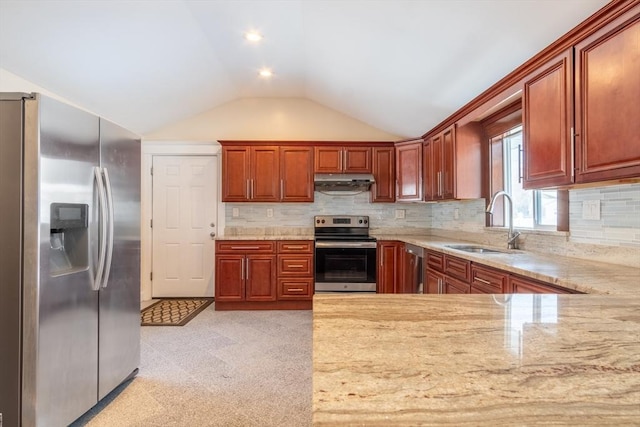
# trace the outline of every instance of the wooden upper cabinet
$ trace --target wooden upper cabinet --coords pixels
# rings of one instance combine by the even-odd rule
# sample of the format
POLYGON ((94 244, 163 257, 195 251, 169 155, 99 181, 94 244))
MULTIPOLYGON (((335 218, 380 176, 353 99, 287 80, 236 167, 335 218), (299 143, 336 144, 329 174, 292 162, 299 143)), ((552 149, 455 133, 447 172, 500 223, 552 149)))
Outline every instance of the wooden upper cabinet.
POLYGON ((286 202, 313 202, 314 198, 313 188, 313 147, 305 146, 282 146, 280 149, 280 173, 281 201, 286 202))
POLYGON ((442 152, 441 177, 440 179, 441 183, 440 198, 445 199, 451 199, 455 198, 455 173, 456 169, 455 136, 455 126, 451 126, 442 133, 442 152))
POLYGON ((263 201, 276 202, 280 200, 280 172, 279 149, 275 146, 257 146, 251 148, 251 152, 250 169, 251 173, 250 182, 250 199, 253 201, 263 201))
POLYGON ((423 188, 424 200, 428 201, 435 200, 436 196, 435 190, 436 186, 434 174, 434 155, 433 153, 434 149, 433 138, 426 141, 423 145, 422 154, 423 152, 423 188))
POLYGON ((372 173, 372 152, 371 147, 348 146, 346 147, 324 146, 319 146, 315 148, 315 165, 314 169, 316 173, 372 173))
POLYGON ((222 147, 222 201, 227 202, 241 202, 249 200, 249 186, 250 174, 249 170, 250 164, 250 148, 243 146, 235 146, 231 147, 222 147))
POLYGON ((396 201, 422 201, 422 159, 422 140, 419 141, 407 143, 402 143, 396 146, 396 176, 397 182, 396 201))
POLYGON ((525 189, 543 188, 569 184, 573 182, 572 166, 573 162, 572 139, 572 115, 573 107, 572 50, 570 49, 552 60, 524 82, 523 107, 523 118, 524 138, 523 142, 524 160, 524 180, 523 185, 525 189))
POLYGON ((581 183, 640 176, 640 20, 639 7, 635 7, 575 46, 576 88, 575 118, 576 122, 576 182, 581 183))
POLYGON ((376 183, 372 185, 371 192, 371 202, 395 202, 395 151, 394 147, 374 147, 372 152, 373 158, 373 173, 376 183))

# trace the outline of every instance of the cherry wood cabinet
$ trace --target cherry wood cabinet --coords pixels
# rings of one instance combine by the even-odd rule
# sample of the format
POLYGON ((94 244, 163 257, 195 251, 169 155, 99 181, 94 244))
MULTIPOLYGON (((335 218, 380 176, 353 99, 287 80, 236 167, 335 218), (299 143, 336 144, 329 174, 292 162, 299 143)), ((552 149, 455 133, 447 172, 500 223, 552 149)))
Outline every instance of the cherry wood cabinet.
POLYGON ((576 183, 582 183, 640 176, 640 5, 636 7, 600 30, 575 45, 575 84, 576 88, 575 101, 576 139, 576 183))
POLYGON ((444 260, 444 268, 443 272, 447 275, 457 278, 464 281, 468 283, 471 277, 471 262, 468 260, 448 255, 445 255, 444 260))
POLYGON ((424 141, 423 150, 424 200, 429 201, 476 198, 481 197, 482 169, 482 140, 484 135, 480 123, 470 123, 462 127, 450 126, 424 141))
POLYGON ((553 294, 563 294, 580 293, 578 292, 573 292, 570 290, 553 286, 545 283, 515 275, 511 275, 509 278, 509 292, 514 293, 523 293, 544 294, 548 293, 553 294))
POLYGON ((395 202, 395 151, 394 147, 372 147, 373 165, 372 169, 375 181, 371 188, 371 202, 387 202, 391 203, 395 202))
POLYGON ((640 7, 635 7, 577 43, 538 69, 524 81, 523 109, 524 139, 524 187, 528 189, 555 187, 577 183, 599 182, 625 178, 636 178, 640 176, 640 145, 637 140, 640 133, 640 120, 630 119, 640 117, 640 42, 640 7))
POLYGON ((471 293, 471 287, 469 284, 455 278, 445 275, 443 281, 443 285, 444 289, 443 293, 450 294, 467 294, 471 293))
POLYGON ((313 147, 307 146, 242 145, 224 145, 222 151, 222 201, 227 202, 313 202, 313 147))
POLYGON ((263 201, 268 202, 276 202, 280 200, 280 171, 279 148, 275 146, 234 146, 230 147, 223 147, 222 154, 223 159, 222 166, 223 183, 222 188, 222 201, 227 202, 263 201))
POLYGON ((524 137, 523 141, 524 175, 523 185, 525 189, 568 184, 573 183, 573 150, 572 143, 573 109, 572 48, 547 63, 541 70, 524 82, 523 105, 524 137))
POLYGON ((509 274, 503 271, 472 263, 471 270, 471 293, 478 293, 499 294, 508 293, 509 287, 509 274))
POLYGON ((245 301, 249 302, 276 301, 276 265, 275 246, 274 242, 256 241, 216 241, 216 275, 215 298, 216 302, 234 302, 245 301))
POLYGON ((280 201, 285 202, 313 202, 314 198, 313 181, 313 147, 307 146, 282 146, 280 149, 280 189, 281 196, 280 201))
POLYGON ((422 140, 399 143, 396 147, 396 177, 397 181, 396 190, 396 201, 400 202, 407 201, 421 201, 423 197, 423 191, 422 140))
POLYGON ((315 164, 314 169, 316 173, 372 173, 372 151, 370 146, 346 146, 342 147, 328 146, 319 146, 315 148, 315 164))
POLYGON ((427 268, 425 272, 425 280, 424 293, 431 294, 440 294, 444 293, 443 285, 444 281, 444 274, 429 268, 427 268))
POLYGON ((313 253, 314 247, 313 241, 306 240, 302 241, 277 241, 277 264, 278 262, 277 296, 279 301, 292 300, 311 300, 314 288, 314 257, 313 253))
POLYGON ((471 292, 470 280, 471 262, 467 260, 438 252, 427 250, 425 253, 425 270, 424 274, 425 280, 424 292, 436 294, 447 293, 463 293, 467 294, 471 292))
POLYGON ((378 241, 377 246, 377 256, 378 260, 377 271, 377 293, 401 293, 400 289, 403 282, 403 265, 404 243, 396 241, 378 241))

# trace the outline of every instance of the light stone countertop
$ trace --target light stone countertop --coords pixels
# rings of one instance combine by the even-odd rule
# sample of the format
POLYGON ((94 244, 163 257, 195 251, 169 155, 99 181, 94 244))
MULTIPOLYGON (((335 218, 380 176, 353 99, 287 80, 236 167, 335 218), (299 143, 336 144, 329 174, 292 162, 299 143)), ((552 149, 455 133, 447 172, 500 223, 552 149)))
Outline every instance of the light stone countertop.
POLYGON ((348 295, 325 294, 314 296, 313 325, 313 426, 368 425, 388 426, 417 425, 485 426, 522 425, 640 425, 640 299, 607 295, 348 295))
POLYGON ((313 234, 307 235, 308 234, 296 235, 273 235, 258 234, 254 235, 235 235, 217 236, 214 240, 253 240, 257 241, 272 240, 313 240, 315 239, 313 234))
POLYGON ((572 290, 592 294, 610 294, 621 295, 625 294, 640 296, 640 269, 631 267, 568 257, 546 255, 529 251, 511 250, 465 241, 457 240, 435 236, 413 236, 380 234, 376 235, 372 234, 380 240, 396 240, 444 253, 530 278, 538 280, 572 290), (470 253, 454 249, 447 246, 463 244, 493 248, 503 252, 497 253, 470 253))

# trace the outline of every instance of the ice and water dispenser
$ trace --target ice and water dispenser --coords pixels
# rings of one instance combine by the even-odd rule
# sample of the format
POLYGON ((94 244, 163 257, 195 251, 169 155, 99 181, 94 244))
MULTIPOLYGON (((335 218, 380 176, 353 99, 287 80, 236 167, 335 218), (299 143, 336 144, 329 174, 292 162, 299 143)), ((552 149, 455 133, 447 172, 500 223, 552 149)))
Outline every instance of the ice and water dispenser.
POLYGON ((58 203, 52 203, 50 207, 50 272, 53 276, 65 274, 87 269, 89 264, 88 205, 84 204, 58 203))

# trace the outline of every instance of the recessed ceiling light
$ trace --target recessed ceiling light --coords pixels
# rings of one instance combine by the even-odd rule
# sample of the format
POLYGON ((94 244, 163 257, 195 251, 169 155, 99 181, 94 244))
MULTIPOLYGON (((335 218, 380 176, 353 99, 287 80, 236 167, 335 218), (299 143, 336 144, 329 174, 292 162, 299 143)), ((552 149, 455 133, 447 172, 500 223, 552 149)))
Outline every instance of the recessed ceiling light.
POLYGON ((246 32, 244 36, 246 40, 250 41, 251 42, 257 42, 261 40, 262 39, 262 35, 256 31, 248 31, 250 32, 246 32))
POLYGON ((272 76, 273 74, 272 70, 268 68, 264 68, 260 70, 259 69, 259 74, 261 77, 268 78, 272 76))

